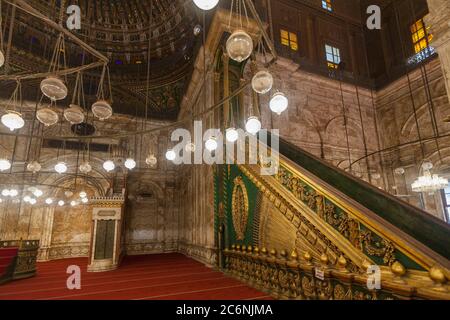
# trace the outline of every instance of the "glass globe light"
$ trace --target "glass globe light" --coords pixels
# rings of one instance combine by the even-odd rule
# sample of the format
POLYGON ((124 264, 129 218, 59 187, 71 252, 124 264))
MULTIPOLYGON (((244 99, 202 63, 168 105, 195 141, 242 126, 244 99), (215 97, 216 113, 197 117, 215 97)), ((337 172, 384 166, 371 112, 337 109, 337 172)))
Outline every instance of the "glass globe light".
POLYGON ((5 171, 10 169, 11 167, 11 162, 9 160, 5 159, 0 159, 0 171, 5 171))
POLYGON ((58 123, 59 119, 59 117, 57 113, 53 110, 49 108, 45 107, 46 108, 39 109, 36 113, 36 117, 40 123, 41 122, 44 126, 48 127, 58 123))
POLYGON ((25 196, 23 199, 23 201, 27 203, 30 202, 31 198, 30 196, 25 196))
POLYGON ((61 174, 66 172, 68 168, 67 169, 67 165, 63 162, 60 162, 56 164, 54 168, 57 173, 61 174))
POLYGON ((2 192, 2 196, 6 197, 10 195, 10 190, 7 189, 3 189, 2 192))
POLYGON ((77 202, 73 200, 73 201, 70 202, 70 205, 73 207, 77 205, 78 203, 77 202))
POLYGON ((207 11, 212 9, 218 4, 219 0, 193 0, 193 1, 197 7, 203 10, 207 11))
POLYGON ((238 131, 233 127, 232 128, 228 128, 226 131, 226 140, 229 142, 233 143, 237 141, 239 137, 238 131))
POLYGON ((186 144, 185 149, 186 152, 195 152, 196 148, 196 145, 195 144, 191 142, 191 143, 186 144))
POLYGON ((80 172, 86 174, 90 172, 91 172, 92 168, 90 164, 86 161, 87 162, 82 163, 79 168, 80 172))
POLYGON ((18 191, 16 189, 13 189, 9 190, 9 196, 12 197, 16 197, 18 195, 18 191))
POLYGON ((48 197, 45 201, 45 202, 47 205, 51 205, 53 203, 53 199, 49 198, 48 197))
POLYGON ((27 171, 29 171, 35 173, 40 171, 42 167, 40 163, 36 161, 34 161, 30 162, 27 166, 27 171))
POLYGON ((126 160, 124 164, 127 169, 131 170, 135 168, 136 166, 136 161, 134 159, 130 158, 126 159, 126 160))
POLYGON ((149 155, 146 159, 145 161, 147 165, 149 165, 153 167, 154 166, 156 166, 157 162, 157 158, 153 155, 149 155))
POLYGON ((1 68, 4 64, 5 60, 5 58, 2 50, 0 50, 0 66, 1 68))
POLYGON ((108 172, 113 171, 115 169, 115 165, 113 161, 109 160, 108 160, 103 163, 103 168, 108 172))
POLYGON ((253 116, 252 116, 248 118, 248 119, 245 126, 247 132, 254 135, 258 133, 261 129, 262 126, 261 123, 257 117, 253 116))
POLYGON ((68 90, 66 86, 62 80, 55 76, 49 76, 43 80, 42 81, 40 85, 40 88, 43 94, 49 98, 54 101, 61 100, 66 98, 68 93, 68 90))
POLYGON ((73 196, 73 192, 71 191, 67 191, 63 194, 67 197, 65 198, 69 198, 73 196))
POLYGON ((92 105, 91 109, 95 117, 99 118, 101 121, 109 119, 112 116, 113 112, 111 105, 107 101, 103 100, 99 100, 92 105))
POLYGON ((8 110, 6 114, 2 116, 1 121, 5 126, 9 128, 10 131, 13 131, 17 129, 21 129, 25 124, 25 123, 20 113, 14 111, 8 110))
POLYGON ((203 28, 199 25, 196 25, 193 30, 194 35, 197 36, 201 33, 202 29, 203 28))
POLYGON ((86 204, 90 201, 86 198, 83 198, 81 199, 82 203, 86 204))
POLYGON ((69 108, 64 110, 64 118, 68 121, 73 125, 82 123, 84 121, 85 117, 83 110, 80 106, 74 104, 70 104, 69 108))
POLYGON ((37 189, 34 193, 33 192, 34 196, 38 198, 42 196, 43 195, 43 191, 39 189, 37 189))
POLYGON ((172 161, 176 159, 176 153, 172 150, 171 149, 167 151, 166 154, 166 156, 165 154, 167 160, 172 161))
POLYGON ((35 205, 37 202, 37 200, 33 198, 32 197, 29 201, 29 202, 31 205, 35 205))
POLYGON ((245 31, 241 30, 237 30, 229 37, 226 43, 226 49, 228 54, 230 58, 240 63, 249 58, 253 50, 253 40, 245 31))
POLYGON ((288 100, 286 96, 282 93, 280 92, 276 92, 272 97, 270 101, 270 110, 279 115, 283 112, 288 108, 288 100))
POLYGON ((270 72, 266 70, 262 70, 262 71, 257 72, 252 79, 252 87, 254 91, 260 94, 264 94, 270 91, 272 88, 274 80, 273 77, 270 72))
POLYGON ((80 198, 86 198, 87 197, 87 193, 84 191, 83 191, 79 193, 80 198))
POLYGON ((65 203, 63 200, 59 200, 61 201, 58 201, 58 206, 62 207, 63 205, 64 207, 65 203))
POLYGON ((211 152, 216 150, 218 148, 218 144, 217 139, 215 136, 211 136, 205 143, 205 147, 207 150, 211 152))

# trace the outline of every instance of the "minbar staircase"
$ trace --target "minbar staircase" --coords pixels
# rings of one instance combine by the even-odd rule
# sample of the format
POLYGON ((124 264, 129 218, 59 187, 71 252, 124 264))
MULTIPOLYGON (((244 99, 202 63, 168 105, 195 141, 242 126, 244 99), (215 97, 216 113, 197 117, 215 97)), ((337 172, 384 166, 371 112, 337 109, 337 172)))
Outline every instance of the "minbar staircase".
POLYGON ((450 299, 450 228, 448 224, 413 206, 387 193, 328 164, 316 157, 280 138, 280 158, 278 174, 271 176, 260 175, 260 165, 239 165, 240 170, 278 210, 297 230, 296 246, 276 249, 259 247, 255 240, 250 244, 233 244, 223 251, 226 260, 225 272, 277 298, 288 299, 361 300, 396 299, 450 299), (380 286, 368 284, 376 278, 371 277, 378 267, 380 286))

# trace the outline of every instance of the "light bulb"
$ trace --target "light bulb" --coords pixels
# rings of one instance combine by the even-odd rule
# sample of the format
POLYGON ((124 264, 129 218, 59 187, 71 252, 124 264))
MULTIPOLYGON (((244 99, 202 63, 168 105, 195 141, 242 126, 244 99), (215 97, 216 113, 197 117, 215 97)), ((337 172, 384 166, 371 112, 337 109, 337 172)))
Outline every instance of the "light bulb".
POLYGON ((81 191, 79 195, 81 199, 82 198, 86 198, 87 197, 87 193, 83 191, 81 191))
POLYGON ((109 160, 108 160, 103 163, 103 168, 108 172, 113 171, 115 169, 115 165, 113 161, 109 160))
POLYGON ((89 202, 90 201, 86 198, 82 198, 81 200, 83 204, 84 203, 85 204, 89 202))
POLYGON ((82 163, 79 167, 81 173, 87 174, 87 173, 91 172, 92 168, 90 164, 86 161, 87 162, 82 163))
POLYGON ((6 114, 2 116, 1 121, 4 125, 10 129, 10 131, 15 131, 13 130, 19 129, 23 127, 25 123, 20 113, 13 111, 7 111, 7 113, 6 114))
POLYGON ((218 147, 218 145, 216 137, 212 136, 205 142, 205 147, 207 150, 211 152, 216 150, 218 147))
POLYGON ((237 30, 231 34, 226 43, 226 49, 228 54, 231 59, 240 63, 249 58, 252 53, 253 49, 253 40, 245 31, 241 30, 237 30))
POLYGON ((283 112, 288 108, 288 100, 286 96, 282 93, 280 92, 276 92, 272 97, 269 104, 271 111, 279 115, 283 112))
POLYGON ((152 166, 152 167, 156 165, 157 163, 157 158, 153 155, 149 155, 146 159, 145 161, 147 165, 152 166))
POLYGON ((257 117, 253 116, 252 116, 248 118, 248 119, 245 126, 248 133, 255 135, 256 134, 260 131, 262 126, 261 123, 257 117))
POLYGON ((172 150, 171 149, 167 151, 166 154, 166 159, 170 161, 172 161, 176 159, 176 153, 172 150))
POLYGON ((252 87, 254 91, 260 94, 264 94, 268 92, 272 89, 273 83, 273 77, 270 73, 270 72, 266 70, 262 70, 262 71, 257 72, 252 79, 252 87))
POLYGON ((53 199, 49 198, 48 197, 45 201, 47 205, 51 205, 53 203, 53 199))
POLYGON ((191 142, 191 143, 186 144, 185 149, 186 152, 195 152, 196 148, 195 144, 191 142))
POLYGON ((36 161, 34 161, 30 162, 27 166, 27 171, 29 171, 35 173, 40 171, 42 167, 40 163, 36 161))
POLYGON ((228 128, 226 131, 226 137, 227 141, 233 143, 237 141, 239 136, 238 132, 233 126, 232 128, 228 128))
POLYGON ((30 203, 31 197, 29 196, 25 196, 23 199, 23 201, 28 203, 29 201, 30 203))
POLYGON ((7 189, 3 189, 2 192, 2 196, 6 197, 10 195, 10 190, 7 189))
POLYGON ((133 159, 130 158, 126 159, 126 160, 124 164, 127 169, 131 170, 135 168, 136 166, 136 161, 133 159))
POLYGON ((18 195, 18 191, 15 189, 11 189, 9 192, 9 196, 12 197, 16 197, 18 195))
POLYGON ((43 191, 39 190, 41 189, 36 189, 34 193, 33 192, 34 196, 36 196, 38 198, 42 196, 43 195, 43 191))
POLYGON ((76 201, 72 200, 70 203, 71 206, 73 207, 77 205, 78 203, 76 201))
POLYGON ((31 205, 35 205, 37 202, 37 200, 33 198, 32 197, 29 201, 29 202, 31 205))
POLYGON ((58 206, 62 207, 63 205, 64 207, 65 203, 63 200, 59 200, 61 201, 58 201, 58 206))
POLYGON ((5 159, 0 159, 0 171, 5 171, 10 169, 11 167, 11 162, 9 160, 5 159))
POLYGON ((54 168, 57 173, 61 174, 66 172, 67 170, 67 166, 64 162, 60 162, 56 164, 54 168))
POLYGON ((212 9, 218 4, 219 0, 193 0, 193 1, 197 7, 203 10, 207 11, 212 9))

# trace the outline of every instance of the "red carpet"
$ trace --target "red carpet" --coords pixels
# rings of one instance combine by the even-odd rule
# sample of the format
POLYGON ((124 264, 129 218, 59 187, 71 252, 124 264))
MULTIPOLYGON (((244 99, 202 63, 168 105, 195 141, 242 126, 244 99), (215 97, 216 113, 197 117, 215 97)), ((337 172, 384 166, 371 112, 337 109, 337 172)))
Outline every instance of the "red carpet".
POLYGON ((219 300, 270 299, 267 295, 249 287, 240 282, 211 269, 196 261, 179 254, 162 254, 160 255, 134 256, 126 257, 119 269, 114 271, 103 273, 86 273, 87 258, 68 259, 43 263, 39 263, 37 276, 33 278, 11 282, 0 286, 0 300, 33 299, 105 300, 123 300, 127 299, 152 300, 219 300), (66 282, 69 275, 66 271, 69 265, 79 265, 82 271, 81 280, 81 290, 69 290, 66 286, 66 282))

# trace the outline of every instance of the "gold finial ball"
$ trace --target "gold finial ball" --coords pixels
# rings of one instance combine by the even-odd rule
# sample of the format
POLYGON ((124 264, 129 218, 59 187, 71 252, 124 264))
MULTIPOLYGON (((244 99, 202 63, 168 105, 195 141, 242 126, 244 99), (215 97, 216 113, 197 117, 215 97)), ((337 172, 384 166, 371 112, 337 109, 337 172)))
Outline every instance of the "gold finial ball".
POLYGON ((237 247, 233 244, 231 247, 232 250, 234 251, 236 248, 237 247))
POLYGON ((446 283, 447 280, 444 272, 441 268, 434 266, 429 271, 429 275, 432 280, 437 283, 442 284, 446 283))
POLYGON ((253 251, 256 255, 257 254, 259 253, 259 248, 257 247, 255 247, 253 251))
POLYGON ((304 255, 303 253, 303 257, 306 261, 310 262, 312 259, 312 255, 307 251, 305 251, 304 255))
POLYGON ((298 255, 296 250, 294 249, 292 252, 290 258, 291 256, 291 260, 298 260, 298 255))
POLYGON ((285 250, 281 250, 280 255, 281 257, 286 258, 287 256, 287 252, 285 250))
POLYGON ((264 254, 267 254, 268 251, 267 250, 264 246, 261 251, 263 255, 264 254))
POLYGON ((324 264, 328 264, 329 260, 327 255, 324 253, 323 253, 320 258, 320 261, 324 264))
POLYGON ((275 249, 271 249, 270 251, 270 255, 275 256, 276 256, 277 252, 275 249))
POLYGON ((247 248, 247 250, 250 254, 253 250, 253 248, 250 244, 247 248))
POLYGON ((391 270, 393 274, 400 277, 405 275, 406 274, 406 270, 405 268, 400 262, 396 261, 391 265, 391 270))
POLYGON ((362 265, 363 268, 367 270, 372 264, 368 261, 367 260, 363 260, 362 265))
POLYGON ((341 255, 338 260, 338 263, 339 267, 344 268, 347 266, 347 261, 343 255, 341 255))
POLYGON ((236 245, 236 250, 239 251, 241 250, 241 246, 240 245, 236 245))

